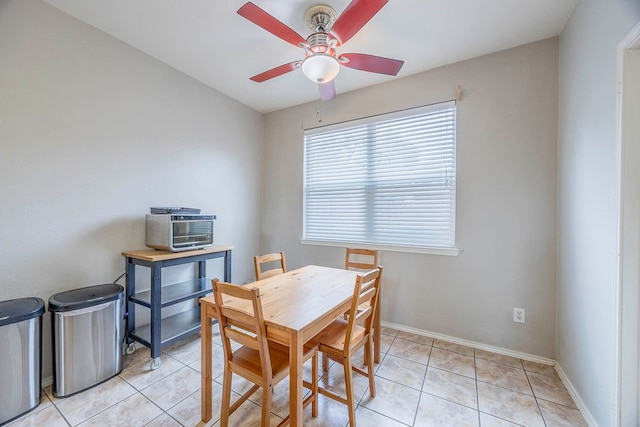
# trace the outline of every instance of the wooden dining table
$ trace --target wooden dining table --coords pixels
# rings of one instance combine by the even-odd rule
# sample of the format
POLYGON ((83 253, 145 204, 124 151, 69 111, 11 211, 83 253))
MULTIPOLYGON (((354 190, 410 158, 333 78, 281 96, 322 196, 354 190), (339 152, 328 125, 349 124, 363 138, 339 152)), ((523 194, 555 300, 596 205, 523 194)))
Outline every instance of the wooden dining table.
MULTIPOLYGON (((260 291, 264 317, 268 339, 288 347, 290 363, 290 425, 294 427, 301 426, 303 421, 303 345, 350 308, 357 272, 341 269, 309 265, 304 267, 245 285, 249 287, 258 287, 260 291)), ((212 320, 217 318, 216 306, 212 295, 201 298, 201 332, 202 336, 201 379, 201 415, 203 423, 212 419, 212 320)), ((224 302, 242 307, 230 298, 224 302)))

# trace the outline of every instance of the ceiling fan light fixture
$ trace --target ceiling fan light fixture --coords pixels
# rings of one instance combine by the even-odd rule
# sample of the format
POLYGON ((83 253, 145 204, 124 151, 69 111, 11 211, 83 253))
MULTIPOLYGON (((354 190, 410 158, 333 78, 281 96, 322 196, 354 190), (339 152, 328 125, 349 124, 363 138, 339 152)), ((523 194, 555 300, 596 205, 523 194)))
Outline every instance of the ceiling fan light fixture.
POLYGON ((305 58, 302 63, 302 70, 305 76, 315 83, 326 83, 332 81, 338 74, 340 70, 340 65, 337 59, 333 56, 322 53, 316 53, 305 58))

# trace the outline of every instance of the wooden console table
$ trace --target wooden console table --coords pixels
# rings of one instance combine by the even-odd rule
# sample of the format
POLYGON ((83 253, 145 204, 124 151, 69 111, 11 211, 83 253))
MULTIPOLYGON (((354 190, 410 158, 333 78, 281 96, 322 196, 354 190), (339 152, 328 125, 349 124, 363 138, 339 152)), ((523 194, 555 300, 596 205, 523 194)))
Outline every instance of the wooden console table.
POLYGON ((127 325, 127 353, 132 353, 135 349, 132 341, 136 341, 150 348, 151 352, 151 369, 157 369, 160 365, 161 348, 165 346, 198 332, 200 328, 200 307, 195 304, 193 308, 168 317, 162 318, 162 309, 186 301, 197 301, 211 292, 211 279, 206 277, 206 260, 224 257, 224 281, 231 282, 231 252, 234 247, 215 245, 209 248, 178 252, 170 252, 151 249, 123 252, 126 264, 126 285, 128 320, 127 325), (198 263, 196 278, 187 281, 162 286, 162 268, 190 263, 198 263), (150 269, 150 290, 136 290, 136 264, 150 269), (150 309, 150 325, 136 325, 135 306, 142 306, 150 309))

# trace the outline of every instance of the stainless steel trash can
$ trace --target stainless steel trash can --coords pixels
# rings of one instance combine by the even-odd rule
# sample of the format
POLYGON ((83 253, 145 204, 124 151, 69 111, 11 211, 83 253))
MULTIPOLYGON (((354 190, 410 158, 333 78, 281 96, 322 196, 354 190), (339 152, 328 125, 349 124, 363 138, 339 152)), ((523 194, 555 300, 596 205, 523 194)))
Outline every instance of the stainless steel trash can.
POLYGON ((124 335, 124 288, 117 284, 102 284, 72 290, 52 295, 49 300, 49 310, 52 314, 53 372, 53 394, 57 397, 66 397, 94 386, 118 374, 122 368, 122 347, 124 335))
POLYGON ((44 311, 44 301, 39 298, 21 298, 0 302, 0 425, 22 415, 38 406, 41 398, 42 318, 44 311))

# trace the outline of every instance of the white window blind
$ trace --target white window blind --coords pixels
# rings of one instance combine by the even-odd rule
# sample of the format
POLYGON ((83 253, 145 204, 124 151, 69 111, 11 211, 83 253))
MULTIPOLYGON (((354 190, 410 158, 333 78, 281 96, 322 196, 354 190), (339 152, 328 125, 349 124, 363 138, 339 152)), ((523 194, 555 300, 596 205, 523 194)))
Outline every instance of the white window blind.
POLYGON ((310 241, 420 248, 455 248, 456 158, 455 154, 456 114, 455 101, 432 105, 304 131, 304 214, 303 240, 310 241))

